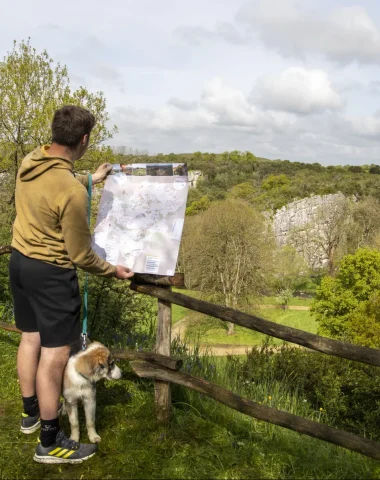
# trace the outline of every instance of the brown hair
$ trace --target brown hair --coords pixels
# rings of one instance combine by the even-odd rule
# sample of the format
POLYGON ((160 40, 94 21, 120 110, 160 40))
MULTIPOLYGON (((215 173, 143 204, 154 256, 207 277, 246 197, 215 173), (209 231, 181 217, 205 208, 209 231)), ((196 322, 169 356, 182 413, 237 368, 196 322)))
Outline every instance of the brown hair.
POLYGON ((70 105, 68 105, 61 108, 55 112, 52 123, 52 142, 69 147, 76 147, 85 134, 90 135, 91 132, 96 122, 95 118, 91 112, 81 107, 70 105))

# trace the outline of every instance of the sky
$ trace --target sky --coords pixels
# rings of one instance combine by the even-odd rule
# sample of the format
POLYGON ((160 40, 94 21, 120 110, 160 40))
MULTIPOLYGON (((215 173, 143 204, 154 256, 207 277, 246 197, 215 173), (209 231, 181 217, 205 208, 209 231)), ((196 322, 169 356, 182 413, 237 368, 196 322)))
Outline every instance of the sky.
POLYGON ((376 0, 251 0, 108 0, 104 2, 81 0, 58 2, 43 0, 8 0, 0 15, 0 58, 12 49, 13 41, 29 40, 37 50, 46 49, 55 62, 67 65, 73 90, 82 85, 93 92, 104 91, 112 125, 117 124, 118 132, 109 143, 151 153, 220 152, 228 150, 248 150, 261 157, 334 165, 380 163, 380 2, 376 0))

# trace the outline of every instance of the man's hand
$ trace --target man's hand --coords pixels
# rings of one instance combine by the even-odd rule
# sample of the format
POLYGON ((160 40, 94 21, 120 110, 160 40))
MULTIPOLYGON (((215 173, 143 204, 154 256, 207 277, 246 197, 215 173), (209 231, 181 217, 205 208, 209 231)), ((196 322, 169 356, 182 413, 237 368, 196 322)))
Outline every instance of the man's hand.
POLYGON ((121 265, 117 265, 116 268, 116 270, 115 277, 119 279, 128 279, 134 276, 134 272, 133 272, 128 268, 121 265))
POLYGON ((103 182, 112 169, 112 165, 109 163, 105 163, 101 165, 100 165, 98 169, 96 171, 92 176, 92 180, 93 184, 97 184, 103 182))

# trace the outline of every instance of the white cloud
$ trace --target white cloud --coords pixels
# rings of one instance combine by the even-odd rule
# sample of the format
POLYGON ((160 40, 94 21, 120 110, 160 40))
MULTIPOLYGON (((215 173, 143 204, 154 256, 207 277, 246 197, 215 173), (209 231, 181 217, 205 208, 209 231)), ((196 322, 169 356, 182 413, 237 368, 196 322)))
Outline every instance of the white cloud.
POLYGON ((374 145, 380 134, 380 117, 375 115, 355 117, 332 111, 323 115, 317 114, 308 110, 309 115, 301 115, 293 113, 277 111, 270 111, 262 106, 252 104, 244 93, 225 84, 221 78, 215 78, 206 83, 198 101, 182 104, 179 98, 158 109, 149 109, 119 108, 115 120, 120 129, 119 137, 135 148, 146 149, 153 153, 174 151, 180 153, 198 150, 218 152, 235 149, 243 150, 248 149, 258 155, 325 164, 338 163, 361 163, 376 162, 378 153, 374 145))
POLYGON ((307 69, 300 67, 290 67, 278 75, 272 76, 263 76, 259 77, 252 93, 252 99, 265 108, 300 114, 308 114, 322 112, 326 110, 333 110, 341 108, 343 104, 341 97, 333 88, 326 72, 322 70, 312 69, 307 69))
POLYGON ((247 43, 248 38, 240 33, 238 29, 230 22, 218 22, 214 28, 206 28, 202 26, 182 26, 175 29, 174 34, 180 38, 185 43, 189 45, 200 45, 208 40, 216 40, 221 39, 232 44, 239 45, 247 43))
POLYGON ((265 45, 286 56, 296 56, 304 58, 307 53, 321 54, 332 60, 345 64, 355 61, 364 64, 380 64, 380 31, 363 6, 338 6, 323 16, 319 11, 308 10, 304 8, 305 3, 295 0, 261 0, 257 2, 246 4, 237 15, 238 22, 245 26, 261 38, 265 45))

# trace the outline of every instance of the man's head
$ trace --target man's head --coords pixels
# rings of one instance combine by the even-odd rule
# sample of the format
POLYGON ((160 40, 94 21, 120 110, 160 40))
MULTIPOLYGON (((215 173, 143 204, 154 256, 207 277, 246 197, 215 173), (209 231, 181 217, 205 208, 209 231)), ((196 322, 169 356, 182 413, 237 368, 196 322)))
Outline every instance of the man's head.
POLYGON ((88 147, 90 135, 95 123, 95 118, 91 112, 81 107, 69 105, 61 108, 55 112, 52 124, 52 142, 65 147, 71 150, 75 160, 81 158, 85 153, 88 147))

